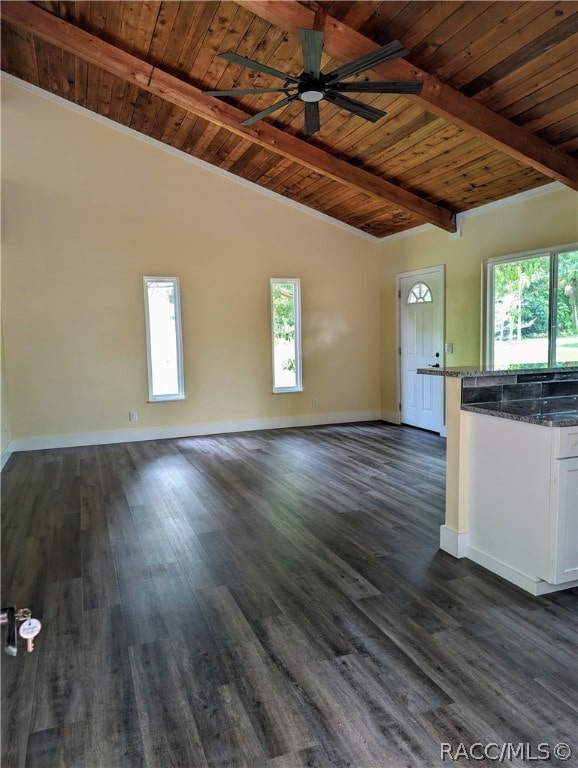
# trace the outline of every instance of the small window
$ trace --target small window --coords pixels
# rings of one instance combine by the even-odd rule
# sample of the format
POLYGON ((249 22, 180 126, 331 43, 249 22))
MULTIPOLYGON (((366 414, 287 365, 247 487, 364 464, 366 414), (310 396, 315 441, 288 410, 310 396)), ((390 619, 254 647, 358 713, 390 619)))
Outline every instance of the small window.
POLYGON ((160 401, 184 399, 184 392, 180 307, 179 280, 175 277, 144 277, 144 288, 148 369, 149 401, 160 401))
POLYGON ((432 302, 432 295, 428 286, 422 282, 418 282, 410 290, 407 301, 407 304, 432 302))
POLYGON ((300 281, 296 279, 271 279, 271 288, 273 387, 273 393, 295 392, 302 390, 301 371, 300 299, 300 281))

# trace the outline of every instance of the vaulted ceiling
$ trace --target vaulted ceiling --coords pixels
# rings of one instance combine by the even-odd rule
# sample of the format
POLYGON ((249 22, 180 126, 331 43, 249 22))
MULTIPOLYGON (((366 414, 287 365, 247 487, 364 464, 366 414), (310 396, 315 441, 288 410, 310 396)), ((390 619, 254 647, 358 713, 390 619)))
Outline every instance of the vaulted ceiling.
POLYGON ((6 72, 180 150, 380 238, 428 222, 453 232, 457 213, 556 181, 578 190, 578 2, 522 2, 430 2, 413 0, 316 2, 244 0, 237 2, 2 2, 2 68, 6 72), (310 137, 303 133, 303 104, 298 100, 249 127, 241 121, 278 101, 279 93, 217 98, 203 94, 204 90, 280 86, 270 76, 217 57, 229 50, 295 76, 303 71, 299 29, 320 29, 324 35, 323 72, 398 39, 410 53, 362 73, 363 80, 422 80, 421 95, 365 94, 355 97, 388 113, 377 122, 368 122, 324 100, 320 102, 321 129, 310 137))

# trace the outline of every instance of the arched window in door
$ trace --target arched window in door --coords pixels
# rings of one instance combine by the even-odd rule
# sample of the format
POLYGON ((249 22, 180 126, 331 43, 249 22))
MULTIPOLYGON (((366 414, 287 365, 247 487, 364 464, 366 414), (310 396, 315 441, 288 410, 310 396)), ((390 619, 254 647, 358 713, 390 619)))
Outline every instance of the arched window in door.
POLYGON ((431 292, 428 286, 422 282, 418 282, 409 291, 407 302, 408 304, 433 302, 433 300, 431 292))

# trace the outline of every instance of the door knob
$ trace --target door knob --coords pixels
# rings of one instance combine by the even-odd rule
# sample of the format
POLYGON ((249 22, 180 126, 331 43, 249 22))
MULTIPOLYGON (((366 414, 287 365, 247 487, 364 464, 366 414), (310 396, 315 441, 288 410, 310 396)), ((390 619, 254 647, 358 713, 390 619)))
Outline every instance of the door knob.
POLYGON ((429 366, 427 367, 438 368, 440 367, 440 364, 438 363, 434 364, 427 365, 429 366))

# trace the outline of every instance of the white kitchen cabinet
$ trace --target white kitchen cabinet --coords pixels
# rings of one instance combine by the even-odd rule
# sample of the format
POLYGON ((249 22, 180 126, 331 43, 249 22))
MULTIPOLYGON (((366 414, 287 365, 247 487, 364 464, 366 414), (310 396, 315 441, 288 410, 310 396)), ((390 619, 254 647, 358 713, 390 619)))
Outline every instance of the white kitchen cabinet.
POLYGON ((578 457, 558 459, 553 469, 552 522, 555 528, 553 536, 553 545, 552 583, 559 584, 578 579, 578 457))
POLYGON ((468 519, 468 540, 466 556, 534 594, 541 594, 578 584, 578 427, 548 427, 476 413, 467 413, 467 454, 468 476, 467 497, 468 519))

